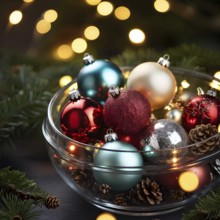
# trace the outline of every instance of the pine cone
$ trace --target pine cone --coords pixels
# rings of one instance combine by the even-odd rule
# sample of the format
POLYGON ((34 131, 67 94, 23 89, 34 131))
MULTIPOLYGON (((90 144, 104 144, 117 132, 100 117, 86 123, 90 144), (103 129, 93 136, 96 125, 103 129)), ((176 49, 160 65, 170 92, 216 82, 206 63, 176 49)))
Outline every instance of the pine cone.
POLYGON ((144 178, 146 179, 143 179, 134 187, 129 191, 129 194, 132 201, 136 204, 144 203, 152 205, 159 204, 162 200, 162 193, 160 192, 160 188, 158 183, 155 181, 148 178, 144 178))
POLYGON ((75 170, 73 170, 71 174, 76 184, 81 185, 79 186, 84 186, 89 184, 89 180, 88 182, 90 175, 89 171, 85 170, 77 169, 75 170))
POLYGON ((108 184, 101 184, 99 187, 99 191, 104 194, 108 194, 110 192, 111 188, 108 184))
POLYGON ((59 207, 60 204, 59 199, 53 196, 48 196, 45 201, 44 204, 46 208, 50 209, 54 209, 58 207, 59 207))
POLYGON ((208 152, 213 150, 219 143, 220 138, 218 137, 220 136, 216 136, 212 138, 211 137, 216 134, 218 133, 217 127, 214 125, 209 124, 203 125, 205 124, 200 124, 202 125, 198 125, 194 128, 190 130, 189 135, 189 140, 191 144, 194 143, 198 143, 193 146, 191 148, 192 153, 196 155, 202 155, 208 152), (210 139, 206 141, 205 140, 209 138, 210 138, 210 139), (201 141, 205 141, 204 142, 200 143, 201 141))
POLYGON ((120 193, 116 195, 113 199, 113 203, 117 205, 124 206, 128 205, 127 204, 127 201, 126 196, 122 193, 120 193))
POLYGON ((171 190, 171 194, 170 194, 172 199, 176 201, 181 201, 185 199, 186 199, 187 193, 181 190, 177 190, 179 189, 175 190, 171 190))
POLYGON ((15 215, 13 218, 13 220, 22 220, 22 217, 19 215, 15 215))

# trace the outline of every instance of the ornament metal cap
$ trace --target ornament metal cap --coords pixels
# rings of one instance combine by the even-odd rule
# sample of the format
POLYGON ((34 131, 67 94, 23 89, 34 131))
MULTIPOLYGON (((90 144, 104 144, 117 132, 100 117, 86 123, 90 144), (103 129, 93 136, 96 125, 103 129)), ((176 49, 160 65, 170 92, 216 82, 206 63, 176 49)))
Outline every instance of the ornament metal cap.
POLYGON ((107 142, 116 141, 118 138, 117 134, 115 132, 114 133, 112 129, 108 129, 107 132, 107 133, 104 137, 105 142, 107 142))
POLYGON ((93 56, 88 53, 86 53, 84 54, 83 63, 84 65, 88 65, 93 63, 94 61, 95 63, 95 60, 93 56))
POLYGON ((116 97, 120 95, 120 91, 119 87, 115 85, 111 85, 109 89, 109 92, 112 97, 116 97))
POLYGON ((207 95, 214 97, 218 96, 217 95, 216 91, 212 90, 208 90, 207 93, 207 95))
POLYGON ((164 56, 159 58, 158 63, 163 66, 167 68, 169 68, 170 65, 169 56, 170 55, 166 54, 164 56))
POLYGON ((70 98, 70 100, 75 101, 79 100, 81 97, 80 93, 78 92, 80 91, 73 89, 75 90, 73 90, 69 92, 70 98))

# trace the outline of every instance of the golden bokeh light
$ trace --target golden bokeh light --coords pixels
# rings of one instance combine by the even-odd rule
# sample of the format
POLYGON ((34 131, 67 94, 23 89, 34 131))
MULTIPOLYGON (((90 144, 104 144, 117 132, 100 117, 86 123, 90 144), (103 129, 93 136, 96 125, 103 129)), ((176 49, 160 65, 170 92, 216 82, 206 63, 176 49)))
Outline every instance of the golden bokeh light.
POLYGON ((98 38, 100 34, 100 33, 99 29, 95 26, 88 26, 84 31, 84 36, 89 40, 94 40, 98 38))
POLYGON ((72 81, 74 79, 69 75, 65 75, 61 77, 59 81, 59 86, 62 87, 63 87, 72 81))
POLYGON ((194 172, 190 171, 187 171, 183 172, 179 177, 179 181, 178 179, 179 185, 183 191, 188 192, 192 192, 196 190, 198 188, 199 184, 199 179, 198 177, 194 172))
POLYGON ((67 60, 73 57, 74 54, 70 45, 64 44, 60 45, 57 49, 56 54, 58 59, 67 60))
POLYGON ((157 0, 154 2, 154 6, 155 10, 161 13, 164 13, 168 11, 170 7, 170 5, 168 1, 164 0, 157 0))
POLYGON ((38 22, 36 26, 36 29, 39 34, 45 34, 49 32, 51 28, 51 24, 45 20, 42 20, 38 21, 38 22))
POLYGON ((76 148, 76 146, 72 144, 68 147, 68 148, 70 152, 74 152, 76 148))
POLYGON ((93 6, 97 5, 102 1, 100 0, 86 0, 86 3, 93 6))
POLYGON ((23 0, 23 2, 28 3, 30 3, 34 1, 35 0, 23 0))
POLYGON ((130 10, 126 7, 124 6, 120 6, 116 8, 114 12, 115 17, 120 20, 127 20, 130 16, 130 10))
POLYGON ((71 45, 72 46, 72 50, 76 53, 81 53, 85 52, 87 48, 87 44, 86 40, 85 40, 82 38, 77 38, 74 40, 73 41, 71 45))
POLYGON ((106 212, 105 212, 101 214, 95 219, 98 220, 117 220, 115 216, 113 214, 106 212))
POLYGON ((137 29, 132 29, 129 33, 129 38, 132 43, 136 44, 140 44, 144 42, 145 40, 145 34, 142 30, 135 28, 137 29))
POLYGON ((15 25, 21 22, 23 15, 21 11, 17 10, 16 10, 12 12, 9 17, 9 22, 13 25, 15 25))
POLYGON ((51 9, 50 9, 44 12, 44 18, 47 22, 51 23, 57 20, 58 16, 58 14, 55 10, 51 9))
POLYGON ((186 81, 188 80, 184 80, 181 82, 181 86, 185 89, 189 87, 191 85, 186 81))
POLYGON ((107 15, 111 14, 114 8, 111 2, 105 1, 101 2, 100 5, 99 3, 97 7, 97 11, 100 15, 104 16, 108 16, 107 15))

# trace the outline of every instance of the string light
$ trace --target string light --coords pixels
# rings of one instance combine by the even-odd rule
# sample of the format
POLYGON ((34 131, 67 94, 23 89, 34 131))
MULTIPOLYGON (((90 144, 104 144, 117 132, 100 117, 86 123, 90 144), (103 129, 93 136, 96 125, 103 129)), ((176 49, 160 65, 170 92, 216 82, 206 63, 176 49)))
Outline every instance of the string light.
POLYGON ((161 13, 164 13, 168 11, 170 7, 170 5, 168 1, 164 0, 157 0, 154 2, 154 6, 155 10, 161 13))
POLYGON ((51 27, 51 24, 45 20, 42 20, 38 21, 38 22, 36 26, 36 29, 39 34, 45 34, 50 31, 51 27))
POLYGON ((57 49, 57 53, 56 54, 58 59, 62 59, 65 60, 69 59, 73 56, 73 52, 71 48, 72 47, 66 44, 62 44, 64 45, 60 45, 57 49))
POLYGON ((94 6, 99 4, 101 1, 102 0, 86 0, 87 4, 94 6))
POLYGON ((74 79, 69 75, 65 75, 61 77, 59 81, 59 86, 62 87, 63 87, 72 81, 74 79))
POLYGON ((71 43, 72 49, 73 51, 77 53, 82 53, 86 51, 87 47, 87 42, 82 38, 75 38, 77 39, 73 40, 72 45, 71 43))
POLYGON ((132 29, 129 33, 129 38, 132 43, 137 44, 143 43, 145 40, 145 35, 143 31, 139 29, 132 29))
POLYGON ((15 25, 21 22, 23 15, 21 11, 17 10, 16 10, 12 12, 9 17, 9 22, 13 25, 15 25))
POLYGON ((112 13, 113 9, 113 7, 112 3, 111 3, 107 1, 105 1, 101 2, 99 5, 98 3, 97 10, 97 11, 100 15, 105 16, 106 16, 112 13))
POLYGON ((99 29, 95 26, 89 26, 85 29, 84 34, 84 36, 89 40, 94 40, 98 38, 100 34, 100 33, 99 29))
POLYGON ((51 23, 57 20, 58 16, 58 14, 55 10, 51 9, 47 10, 44 14, 44 18, 47 22, 51 23))
POLYGON ((128 8, 124 6, 119 6, 121 7, 116 8, 114 12, 115 17, 120 20, 127 20, 130 16, 130 10, 128 8))
POLYGON ((185 89, 189 87, 191 85, 185 80, 184 79, 181 83, 181 86, 185 89))

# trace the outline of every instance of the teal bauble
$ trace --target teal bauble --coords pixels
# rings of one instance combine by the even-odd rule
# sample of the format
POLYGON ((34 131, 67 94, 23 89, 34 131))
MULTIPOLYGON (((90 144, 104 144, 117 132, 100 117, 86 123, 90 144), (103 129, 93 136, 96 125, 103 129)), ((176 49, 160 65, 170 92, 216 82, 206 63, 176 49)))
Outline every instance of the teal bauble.
POLYGON ((100 149, 96 156, 94 161, 93 172, 96 181, 102 184, 108 184, 112 190, 117 191, 125 191, 136 185, 141 178, 142 177, 142 173, 143 159, 141 155, 135 147, 127 143, 121 141, 117 141, 108 142, 103 145, 100 149))
POLYGON ((109 88, 113 85, 115 85, 119 87, 123 87, 125 82, 122 72, 118 66, 111 62, 106 60, 96 60, 89 54, 85 54, 84 58, 83 59, 84 67, 81 69, 77 78, 78 89, 81 95, 85 97, 89 97, 94 100, 100 103, 100 104, 104 104, 104 103, 108 96, 108 92, 109 88))

